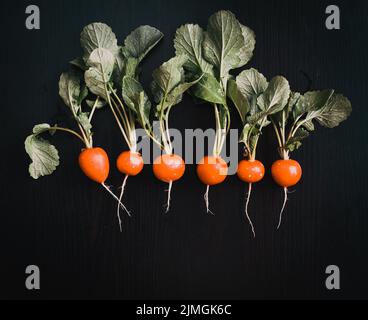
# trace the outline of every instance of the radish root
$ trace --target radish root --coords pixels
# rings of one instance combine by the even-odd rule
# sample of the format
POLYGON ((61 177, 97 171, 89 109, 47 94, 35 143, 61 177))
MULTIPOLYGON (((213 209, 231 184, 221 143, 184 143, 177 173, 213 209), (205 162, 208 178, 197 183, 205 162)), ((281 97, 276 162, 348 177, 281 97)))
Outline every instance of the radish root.
MULTIPOLYGON (((124 179, 123 183, 121 187, 121 192, 119 198, 119 202, 122 203, 122 200, 124 192, 128 177, 130 176, 126 175, 124 179)), ((120 232, 122 232, 122 223, 120 215, 120 206, 118 203, 117 210, 117 215, 119 223, 120 232)), ((129 216, 129 212, 127 212, 128 214, 129 216)))
POLYGON ((209 213, 213 215, 215 215, 209 208, 209 193, 210 187, 211 186, 207 185, 206 193, 204 194, 204 198, 206 206, 207 213, 209 213))
POLYGON ((118 197, 115 195, 105 183, 103 183, 101 184, 108 193, 117 201, 118 201, 119 206, 120 206, 125 210, 129 217, 131 217, 131 214, 130 213, 124 205, 125 204, 122 204, 118 197))
POLYGON ((250 200, 251 193, 252 189, 252 183, 249 183, 249 188, 248 190, 246 203, 245 210, 246 216, 248 220, 252 230, 253 237, 255 238, 256 236, 255 229, 251 219, 248 212, 248 208, 250 200))
POLYGON ((170 209, 171 195, 171 193, 173 182, 174 181, 170 181, 168 191, 167 189, 168 194, 167 198, 166 209, 165 213, 168 213, 170 209))
POLYGON ((280 212, 279 221, 277 228, 277 230, 280 228, 282 220, 282 215, 284 211, 286 204, 286 203, 288 199, 288 188, 286 187, 284 187, 284 200, 282 208, 280 212))

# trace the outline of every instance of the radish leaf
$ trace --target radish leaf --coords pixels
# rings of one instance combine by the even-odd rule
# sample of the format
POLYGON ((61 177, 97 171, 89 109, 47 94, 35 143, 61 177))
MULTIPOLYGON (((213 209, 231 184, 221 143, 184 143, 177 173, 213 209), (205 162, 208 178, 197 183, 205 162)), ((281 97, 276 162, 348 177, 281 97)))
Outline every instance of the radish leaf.
POLYGON ((239 67, 246 65, 251 59, 253 55, 253 50, 254 52, 256 42, 255 37, 255 33, 248 27, 241 24, 240 25, 241 29, 244 40, 244 44, 242 48, 240 50, 240 57, 241 61, 240 63, 241 65, 239 67))
POLYGON ((248 70, 245 70, 239 74, 236 78, 236 83, 239 90, 247 99, 249 103, 254 96, 258 97, 260 95, 267 89, 268 85, 267 80, 264 75, 259 72, 255 69, 252 68, 248 70))
POLYGON ((248 120, 251 123, 255 123, 268 116, 276 113, 280 111, 285 107, 288 102, 290 94, 290 89, 288 81, 284 77, 280 76, 275 76, 270 82, 267 88, 264 93, 259 96, 257 100, 257 105, 260 107, 261 111, 249 117, 248 120))
POLYGON ((222 88, 220 84, 212 74, 204 73, 202 77, 194 87, 192 88, 191 93, 196 97, 205 101, 212 103, 218 104, 225 105, 226 103, 225 95, 222 88))
POLYGON ((213 66, 206 61, 203 56, 202 45, 204 38, 204 33, 202 29, 199 25, 190 24, 186 24, 177 29, 176 34, 174 41, 174 46, 176 50, 176 55, 185 55, 189 58, 184 65, 184 66, 190 73, 195 74, 207 73, 213 75, 213 66))
POLYGON ((143 87, 138 81, 131 77, 125 76, 123 80, 123 97, 125 102, 130 109, 137 115, 137 119, 141 126, 145 128, 150 126, 149 115, 150 117, 151 104, 146 93, 144 91, 143 87))
POLYGON ((72 72, 66 72, 61 74, 59 82, 59 94, 62 99, 66 105, 70 108, 73 114, 77 114, 80 109, 81 102, 86 96, 86 92, 80 89, 80 79, 76 72, 70 71, 72 72))
POLYGON ((87 61, 92 53, 96 49, 106 49, 110 51, 113 55, 117 55, 119 51, 119 48, 117 44, 117 40, 115 35, 112 30, 109 26, 103 23, 93 23, 86 26, 83 30, 80 37, 81 45, 84 51, 84 60, 87 61))
POLYGON ((134 30, 130 35, 128 35, 124 42, 124 46, 122 50, 126 58, 132 57, 138 60, 138 63, 142 61, 144 57, 148 54, 149 51, 153 49, 163 37, 163 34, 157 29, 153 27, 147 25, 143 25, 134 30))
POLYGON ((243 95, 239 89, 235 80, 231 79, 228 82, 228 87, 227 94, 234 104, 240 116, 242 123, 245 124, 246 122, 246 117, 250 109, 250 107, 248 101, 244 95, 243 95))
POLYGON ((234 14, 229 11, 219 11, 210 17, 208 23, 207 30, 203 44, 204 55, 207 61, 209 62, 217 68, 219 78, 223 84, 225 89, 230 70, 244 66, 248 61, 254 48, 254 42, 250 40, 252 36, 248 29, 243 28, 236 18, 234 14), (246 42, 244 36, 248 37, 246 42))
POLYGON ((91 92, 107 101, 108 99, 107 94, 108 94, 106 89, 107 85, 110 80, 114 67, 115 60, 113 54, 107 49, 100 48, 94 50, 91 54, 87 62, 87 66, 90 68, 85 72, 85 81, 87 86, 91 92))
POLYGON ((33 134, 27 137, 25 141, 25 149, 32 161, 29 167, 29 172, 32 178, 37 179, 42 176, 49 175, 54 171, 59 164, 59 157, 57 149, 47 140, 43 139, 39 135, 51 129, 50 125, 46 124, 38 124, 33 129, 33 134))

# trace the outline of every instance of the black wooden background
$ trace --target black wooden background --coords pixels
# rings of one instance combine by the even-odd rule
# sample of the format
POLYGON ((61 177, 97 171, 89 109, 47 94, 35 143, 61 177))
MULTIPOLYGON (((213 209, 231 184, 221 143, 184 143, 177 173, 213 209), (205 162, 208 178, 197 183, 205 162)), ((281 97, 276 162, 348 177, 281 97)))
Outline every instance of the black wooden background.
MULTIPOLYGON (((2 169, 0 218, 1 267, 0 297, 12 298, 219 299, 313 298, 317 299, 368 298, 368 172, 367 126, 368 6, 367 1, 220 1, 216 0, 154 1, 77 1, 14 1, 1 4, 1 113, 2 169), (270 166, 277 157, 275 140, 270 127, 260 142, 259 157, 267 166, 267 176, 254 190, 250 208, 257 231, 257 238, 253 241, 243 213, 246 186, 235 177, 212 189, 210 196, 216 216, 206 215, 202 196, 205 189, 196 178, 194 166, 188 166, 184 178, 174 185, 172 209, 166 216, 163 212, 166 185, 154 179, 150 166, 146 166, 141 175, 129 181, 126 196, 126 205, 134 211, 133 219, 124 218, 124 232, 119 234, 115 213, 115 202, 98 186, 84 177, 76 164, 80 147, 79 142, 61 134, 52 139, 61 153, 61 165, 53 175, 36 181, 30 178, 27 170, 29 161, 24 151, 24 139, 34 124, 45 122, 69 123, 68 114, 59 97, 57 84, 60 73, 68 68, 67 62, 80 54, 79 33, 87 23, 99 21, 110 24, 120 40, 141 23, 158 27, 165 35, 165 39, 143 64, 143 81, 148 85, 153 69, 174 54, 172 41, 176 28, 187 22, 196 22, 205 27, 208 16, 220 9, 230 9, 244 23, 256 31, 257 43, 254 57, 249 65, 262 71, 269 78, 280 73, 288 78, 294 90, 333 88, 350 98, 353 106, 352 116, 338 128, 331 130, 319 128, 293 156, 303 165, 304 175, 302 181, 291 194, 281 231, 275 231, 283 193, 270 179, 270 166), (25 28, 25 6, 36 3, 41 8, 41 31, 30 31, 25 28), (328 4, 337 4, 341 10, 341 31, 328 31, 325 27, 325 10, 328 4), (41 268, 41 291, 25 290, 25 267, 32 263, 41 268), (341 290, 332 292, 325 289, 325 268, 332 264, 339 265, 341 272, 341 290)), ((108 183, 117 187, 123 181, 113 164, 117 155, 126 148, 107 108, 96 116, 95 135, 96 145, 104 146, 111 158, 112 168, 108 183)), ((214 120, 211 106, 197 106, 187 97, 172 113, 171 126, 180 129, 214 127, 214 120)), ((232 127, 241 126, 234 112, 232 127)))

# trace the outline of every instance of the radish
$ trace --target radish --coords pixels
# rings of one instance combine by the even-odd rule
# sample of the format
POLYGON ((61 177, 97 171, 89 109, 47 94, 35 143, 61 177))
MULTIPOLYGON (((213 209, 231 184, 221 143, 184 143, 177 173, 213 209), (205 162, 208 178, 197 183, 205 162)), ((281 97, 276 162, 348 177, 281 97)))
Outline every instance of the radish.
POLYGON ((343 121, 347 119, 352 110, 350 101, 345 97, 334 92, 334 90, 326 90, 322 91, 311 91, 302 95, 296 92, 292 92, 288 101, 279 112, 270 116, 271 121, 277 138, 281 160, 275 161, 271 170, 274 181, 283 188, 284 194, 284 201, 279 216, 278 230, 281 226, 283 213, 285 209, 288 198, 288 188, 295 185, 300 181, 302 174, 302 168, 298 162, 290 159, 290 153, 300 148, 302 142, 315 128, 314 120, 326 128, 333 128, 339 125, 343 121))
POLYGON ((164 63, 157 69, 153 73, 153 81, 151 87, 157 104, 156 109, 156 117, 159 123, 160 137, 156 137, 152 131, 146 131, 151 138, 160 148, 165 153, 154 160, 153 171, 157 179, 169 184, 166 207, 166 214, 170 209, 171 193, 173 183, 181 178, 185 171, 185 161, 178 155, 174 154, 174 150, 171 139, 169 129, 169 117, 172 107, 181 101, 183 93, 199 81, 199 78, 186 83, 183 65, 187 62, 187 58, 183 55, 172 58, 164 63))
MULTIPOLYGON (((123 197, 128 177, 137 175, 142 171, 144 164, 143 158, 137 151, 136 123, 146 130, 150 130, 149 118, 151 106, 147 96, 139 82, 138 71, 139 64, 144 58, 163 37, 161 31, 149 26, 140 26, 128 35, 122 47, 118 46, 116 36, 106 24, 94 23, 85 27, 81 35, 81 43, 88 58, 86 63, 87 69, 84 75, 87 86, 94 94, 105 100, 111 111, 129 150, 121 153, 117 160, 117 169, 125 175, 121 188, 119 199, 120 203, 123 197), (104 40, 103 46, 95 41, 96 37, 104 40)), ((120 216, 120 206, 117 206, 117 215, 120 229, 122 233, 122 222, 120 216)))
POLYGON ((201 80, 191 89, 192 95, 199 99, 212 104, 214 109, 216 124, 216 135, 212 154, 200 161, 197 168, 197 172, 200 180, 207 186, 204 198, 208 214, 213 212, 209 209, 209 186, 224 182, 228 172, 221 155, 227 134, 230 127, 230 115, 226 97, 228 93, 228 82, 230 78, 230 70, 242 67, 251 59, 255 45, 255 37, 253 31, 239 22, 233 13, 223 10, 212 15, 209 19, 206 34, 199 25, 187 24, 177 29, 174 44, 177 55, 186 55, 188 60, 184 67, 191 75, 201 76, 201 80))
POLYGON ((103 186, 103 187, 118 203, 129 214, 125 207, 105 183, 109 173, 109 160, 105 151, 100 148, 93 148, 92 127, 91 123, 95 110, 100 102, 98 97, 92 105, 91 113, 82 111, 82 103, 88 95, 88 91, 84 85, 81 85, 81 78, 80 73, 74 71, 61 74, 59 85, 59 93, 64 102, 69 108, 76 122, 79 132, 72 129, 60 127, 56 125, 52 127, 47 124, 36 125, 33 130, 33 134, 27 137, 25 141, 25 148, 32 161, 29 167, 30 174, 35 180, 42 176, 52 174, 59 164, 59 157, 57 149, 47 140, 43 139, 41 135, 47 132, 53 134, 58 131, 68 133, 76 137, 84 144, 85 148, 81 152, 79 156, 79 164, 81 169, 87 177, 103 186))

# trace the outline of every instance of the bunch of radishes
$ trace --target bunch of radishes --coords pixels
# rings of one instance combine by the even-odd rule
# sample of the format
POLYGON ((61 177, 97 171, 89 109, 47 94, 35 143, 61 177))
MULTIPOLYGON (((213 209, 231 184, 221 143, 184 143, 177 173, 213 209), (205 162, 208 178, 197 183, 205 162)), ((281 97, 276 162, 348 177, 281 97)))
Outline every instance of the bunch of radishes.
POLYGON ((111 28, 102 23, 93 23, 85 27, 81 34, 82 56, 72 61, 72 70, 61 75, 59 85, 59 94, 70 110, 76 124, 74 129, 44 124, 36 125, 25 141, 26 151, 32 160, 28 171, 33 178, 51 174, 59 164, 58 150, 42 135, 47 132, 53 134, 58 131, 69 133, 81 140, 83 148, 79 156, 79 166, 87 177, 103 186, 118 201, 117 214, 121 230, 120 207, 130 216, 130 212, 121 202, 128 177, 138 175, 145 164, 137 149, 136 124, 144 129, 148 137, 162 149, 162 154, 153 162, 153 172, 158 179, 169 184, 166 212, 170 207, 170 196, 173 183, 181 178, 185 171, 185 161, 174 152, 169 129, 169 116, 173 106, 177 105, 186 91, 197 99, 212 104, 216 122, 216 131, 212 154, 207 155, 197 165, 197 176, 207 187, 204 199, 209 213, 209 187, 222 183, 228 175, 228 166, 221 156, 230 124, 229 104, 237 109, 243 125, 239 142, 244 145, 244 160, 239 162, 237 176, 249 185, 245 211, 254 235, 255 231, 248 212, 248 205, 253 184, 261 180, 265 173, 264 165, 256 159, 258 141, 264 128, 270 125, 274 128, 279 145, 280 159, 272 165, 272 175, 276 183, 284 188, 285 199, 280 214, 280 226, 282 213, 286 204, 288 188, 298 183, 301 178, 302 170, 298 162, 290 159, 290 153, 301 146, 301 140, 307 137, 314 128, 314 121, 331 129, 347 118, 351 112, 351 105, 348 99, 331 90, 307 92, 303 95, 291 91, 288 81, 283 76, 276 76, 269 81, 255 69, 244 70, 235 77, 231 74, 231 70, 240 68, 247 64, 252 57, 255 46, 255 36, 253 31, 240 23, 230 11, 219 11, 210 17, 206 32, 199 25, 187 24, 177 29, 174 42, 177 55, 154 70, 151 88, 156 104, 153 108, 149 97, 139 80, 139 64, 163 37, 161 32, 151 26, 141 26, 128 35, 122 44, 118 44, 117 39, 111 28), (124 175, 120 195, 116 196, 105 183, 109 174, 109 159, 107 153, 101 148, 93 146, 92 122, 95 112, 105 107, 109 109, 128 148, 120 154, 116 162, 117 169, 124 175), (153 119, 159 122, 159 135, 153 129, 153 119))

